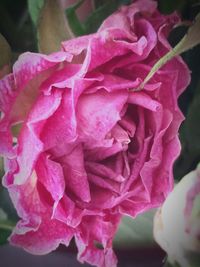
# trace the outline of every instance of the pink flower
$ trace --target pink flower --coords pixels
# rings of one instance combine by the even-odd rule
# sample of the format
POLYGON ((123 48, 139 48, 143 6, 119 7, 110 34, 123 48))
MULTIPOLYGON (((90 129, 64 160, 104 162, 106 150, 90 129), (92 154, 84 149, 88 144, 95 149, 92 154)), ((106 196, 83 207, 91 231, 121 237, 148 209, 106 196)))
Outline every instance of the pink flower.
POLYGON ((68 245, 74 236, 78 249, 78 259, 100 267, 116 267, 116 258, 112 249, 112 241, 122 216, 126 214, 134 217, 138 214, 161 204, 173 187, 173 178, 172 171, 173 163, 180 151, 180 145, 177 133, 183 118, 177 104, 177 98, 188 85, 190 78, 188 69, 179 56, 172 60, 156 73, 142 91, 134 91, 139 85, 157 60, 171 48, 166 39, 170 30, 179 20, 176 14, 168 16, 161 15, 156 8, 156 2, 148 0, 140 0, 129 6, 125 6, 104 21, 97 33, 73 39, 62 43, 62 51, 47 56, 42 54, 26 53, 21 55, 13 67, 13 73, 5 77, 0 83, 0 107, 3 115, 0 124, 0 149, 5 158, 6 172, 3 183, 7 187, 18 214, 21 219, 10 237, 10 242, 32 253, 45 254, 57 248, 60 243, 68 245), (17 123, 21 127, 18 135, 13 136, 11 129, 15 132, 17 123), (99 249, 97 244, 101 244, 104 249, 99 249))

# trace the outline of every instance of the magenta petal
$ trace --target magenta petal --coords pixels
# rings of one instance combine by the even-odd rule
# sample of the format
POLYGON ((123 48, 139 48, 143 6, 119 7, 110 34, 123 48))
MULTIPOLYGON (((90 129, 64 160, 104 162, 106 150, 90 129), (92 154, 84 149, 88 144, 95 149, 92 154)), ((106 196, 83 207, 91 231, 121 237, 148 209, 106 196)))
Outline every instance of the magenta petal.
POLYGON ((15 206, 18 212, 18 215, 22 218, 17 225, 10 238, 11 244, 22 247, 30 253, 37 254, 45 254, 57 248, 60 243, 68 245, 74 233, 73 229, 58 221, 50 219, 49 208, 42 202, 38 193, 37 186, 36 187, 38 178, 34 172, 24 185, 11 185, 8 187, 10 195, 15 206))
POLYGON ((114 92, 112 91, 131 89, 136 87, 140 85, 140 81, 137 79, 134 81, 122 78, 116 75, 105 74, 103 77, 103 81, 101 81, 88 90, 87 91, 87 92, 92 93, 100 89, 104 89, 108 91, 109 92, 114 92))
POLYGON ((18 156, 19 172, 15 176, 15 183, 20 184, 24 183, 31 173, 35 165, 37 159, 39 155, 43 149, 43 144, 39 138, 39 135, 44 125, 46 119, 53 114, 58 107, 60 103, 60 96, 59 92, 57 92, 49 96, 41 96, 38 100, 31 112, 29 116, 28 120, 26 124, 22 130, 20 136, 19 135, 18 156))
POLYGON ((13 151, 12 145, 13 141, 11 133, 7 131, 5 132, 0 131, 0 154, 3 156, 9 157, 13 157, 15 154, 14 149, 13 151))
POLYGON ((119 91, 115 93, 110 94, 104 91, 99 91, 95 94, 87 95, 82 96, 79 100, 78 105, 78 112, 77 117, 79 132, 79 136, 85 140, 93 138, 93 139, 100 140, 104 138, 105 136, 111 129, 120 118, 120 113, 126 101, 128 94, 119 91))
POLYGON ((16 86, 21 89, 23 87, 32 79, 41 72, 50 68, 61 62, 66 61, 71 61, 73 56, 66 52, 58 52, 48 56, 46 55, 39 54, 27 52, 21 55, 18 60, 14 65, 13 70, 14 73, 16 86))
POLYGON ((90 39, 91 39, 96 35, 94 34, 90 34, 92 35, 83 36, 70 40, 69 40, 62 42, 62 46, 63 50, 70 53, 74 55, 80 55, 83 50, 87 49, 87 48, 89 44, 90 39))
POLYGON ((0 80, 0 110, 1 114, 0 123, 0 154, 6 156, 14 156, 14 152, 12 148, 12 142, 13 144, 12 136, 10 130, 10 123, 9 119, 12 107, 16 97, 16 93, 14 89, 14 81, 12 73, 11 75, 7 75, 4 79, 0 80))
POLYGON ((16 209, 19 217, 22 218, 23 222, 21 220, 20 224, 22 226, 19 228, 17 232, 22 235, 28 231, 37 230, 42 221, 40 216, 41 214, 47 212, 46 207, 40 200, 40 198, 36 187, 37 183, 37 177, 35 172, 32 173, 32 174, 26 182, 22 185, 16 185, 11 183, 6 185, 6 181, 4 181, 4 185, 8 187, 9 194, 16 209))
POLYGON ((63 167, 64 172, 66 181, 66 189, 70 190, 79 198, 83 201, 88 203, 91 199, 90 194, 89 182, 88 184, 87 174, 84 167, 84 158, 83 151, 81 146, 77 146, 69 155, 64 156, 61 160, 63 167))
POLYGON ((38 179, 50 193, 52 197, 56 204, 63 197, 65 189, 65 184, 63 172, 62 167, 60 164, 52 160, 47 156, 49 155, 42 154, 38 160, 36 167, 35 166, 38 179))
POLYGON ((76 133, 76 123, 77 125, 75 114, 75 108, 73 96, 71 91, 67 91, 62 93, 62 99, 60 105, 53 115, 50 118, 46 119, 46 122, 41 134, 41 139, 42 141, 45 145, 45 149, 48 149, 57 145, 61 143, 70 142, 74 140, 75 140, 77 134, 76 133))
MULTIPOLYGON (((106 249, 103 251, 102 251, 99 249, 92 247, 89 246, 85 249, 84 249, 82 254, 79 253, 78 256, 78 260, 83 263, 83 262, 87 262, 92 265, 99 267, 116 267, 117 265, 117 259, 112 249, 106 249)), ((79 241, 77 241, 77 246, 79 249, 79 241)))
POLYGON ((19 247, 23 246, 24 249, 30 253, 38 255, 41 255, 46 254, 54 250, 61 244, 68 246, 72 238, 74 233, 73 229, 68 227, 63 223, 56 220, 54 220, 47 218, 42 218, 42 222, 38 228, 39 229, 35 230, 29 231, 24 234, 17 234, 19 233, 16 233, 21 231, 21 227, 20 223, 18 224, 16 229, 12 234, 9 239, 11 244, 19 247))
POLYGON ((93 265, 100 267, 116 267, 117 263, 116 257, 111 247, 113 234, 116 232, 117 228, 120 218, 120 216, 109 215, 104 219, 99 216, 89 218, 85 218, 83 221, 82 227, 80 228, 84 235, 76 234, 75 238, 78 249, 78 258, 81 262, 85 261, 93 265), (102 244, 103 248, 102 250, 97 248, 94 243, 95 240, 98 245, 98 243, 102 244), (112 223, 108 221, 111 219, 112 223))
POLYGON ((69 226, 74 228, 78 226, 81 222, 82 218, 84 214, 83 210, 77 207, 76 206, 74 202, 68 197, 65 194, 64 196, 57 206, 56 207, 54 211, 53 218, 54 218, 68 225, 69 226))
POLYGON ((103 164, 98 163, 94 162, 86 162, 86 168, 87 172, 96 174, 97 175, 103 177, 108 178, 115 181, 120 182, 124 181, 124 177, 119 173, 114 172, 111 168, 109 168, 103 164))
POLYGON ((134 92, 135 93, 130 93, 129 96, 128 101, 129 103, 138 105, 153 111, 157 111, 160 107, 161 106, 160 103, 152 99, 147 95, 141 92, 140 93, 134 92))

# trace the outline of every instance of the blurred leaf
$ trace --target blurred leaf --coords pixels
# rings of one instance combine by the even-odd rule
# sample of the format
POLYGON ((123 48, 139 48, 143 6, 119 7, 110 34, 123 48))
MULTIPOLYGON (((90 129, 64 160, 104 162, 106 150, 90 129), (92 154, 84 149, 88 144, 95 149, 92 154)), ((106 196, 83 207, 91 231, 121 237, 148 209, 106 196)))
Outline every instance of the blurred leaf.
POLYGON ((199 267, 200 265, 200 255, 199 251, 194 252, 190 251, 188 252, 186 252, 186 257, 190 264, 190 267, 199 267))
POLYGON ((86 19, 85 24, 86 33, 89 33, 96 32, 99 27, 104 20, 115 11, 119 8, 119 6, 124 4, 128 4, 132 1, 128 0, 111 0, 109 1, 101 1, 101 6, 100 4, 96 5, 97 7, 97 9, 86 19))
POLYGON ((7 215, 4 210, 0 208, 0 221, 4 221, 7 220, 7 215))
POLYGON ((169 14, 176 10, 176 11, 178 10, 182 10, 185 5, 186 5, 188 0, 158 0, 158 7, 161 12, 161 13, 168 14, 169 14))
POLYGON ((178 54, 182 53, 192 48, 200 43, 200 12, 196 17, 193 25, 189 28, 188 32, 183 38, 179 44, 178 51, 175 52, 178 54))
POLYGON ((131 0, 114 0, 106 1, 102 0, 100 1, 95 1, 95 5, 96 9, 92 12, 90 16, 88 16, 84 22, 80 22, 80 21, 76 13, 77 9, 82 5, 85 0, 80 0, 74 5, 73 5, 66 9, 66 15, 71 29, 76 36, 78 36, 91 33, 96 32, 99 27, 102 23, 107 17, 118 9, 120 5, 128 4, 131 3, 131 0))
POLYGON ((64 40, 70 39, 74 36, 73 35, 66 20, 64 12, 60 6, 58 0, 45 0, 44 6, 41 10, 38 23, 38 42, 39 50, 43 53, 44 53, 48 54, 52 52, 59 51, 60 49, 60 43, 64 40))
POLYGON ((7 230, 2 230, 0 227, 0 245, 3 245, 7 243, 7 240, 11 233, 11 231, 7 230))
POLYGON ((8 65, 11 61, 11 50, 9 45, 5 38, 0 34, 0 51, 1 55, 0 60, 0 69, 6 65, 8 65))
MULTIPOLYGON (((172 265, 167 261, 166 262, 163 266, 164 267, 182 267, 176 263, 172 265)), ((192 266, 191 265, 191 267, 192 267, 192 266)))
POLYGON ((117 10, 118 5, 116 1, 112 0, 110 1, 108 1, 104 4, 99 7, 89 16, 85 22, 85 26, 86 30, 87 33, 96 32, 99 27, 104 20, 111 14, 116 10, 117 10))
POLYGON ((134 219, 130 217, 126 216, 124 216, 120 225, 117 233, 114 240, 114 247, 119 248, 143 247, 147 246, 151 246, 155 245, 155 242, 153 238, 153 220, 155 212, 155 209, 138 216, 134 219))
POLYGON ((16 37, 16 27, 15 23, 14 23, 12 18, 5 5, 1 3, 0 8, 0 31, 5 37, 9 42, 10 44, 10 39, 12 39, 12 36, 16 37))
MULTIPOLYGON (((10 235, 15 225, 18 220, 18 217, 14 208, 9 197, 8 192, 5 188, 4 189, 0 183, 0 245, 5 244, 7 241, 8 236, 10 235)), ((3 174, 3 167, 2 163, 3 163, 1 156, 0 158, 0 172, 1 178, 3 174)))
POLYGON ((172 49, 160 59, 158 60, 152 68, 151 70, 145 78, 144 80, 138 89, 139 90, 141 90, 144 86, 153 76, 158 70, 170 60, 174 57, 192 48, 198 44, 200 43, 200 13, 199 13, 196 18, 194 23, 189 29, 187 33, 176 46, 172 49))
MULTIPOLYGON (((199 127, 200 117, 200 81, 199 79, 199 83, 192 86, 193 88, 188 87, 191 91, 192 89, 195 91, 193 95, 192 100, 188 105, 186 117, 186 119, 182 125, 180 132, 180 136, 181 140, 182 148, 181 154, 176 163, 174 167, 174 175, 177 180, 179 180, 185 175, 196 167, 197 164, 200 160, 200 131, 199 127)), ((187 97, 185 101, 189 101, 189 97, 187 97)), ((199 74, 200 76, 200 71, 199 74)))
POLYGON ((45 0, 28 0, 28 9, 32 20, 35 26, 37 26, 38 20, 38 19, 40 15, 41 10, 44 4, 45 0))
POLYGON ((10 222, 11 221, 16 222, 18 221, 18 217, 16 213, 16 211, 12 203, 8 193, 8 190, 0 185, 0 208, 3 209, 7 216, 10 222))
POLYGON ((6 0, 2 0, 0 6, 0 31, 5 38, 8 42, 12 49, 12 52, 20 52, 29 50, 30 51, 36 50, 36 39, 34 33, 33 24, 29 15, 28 10, 27 1, 25 0, 21 0, 17 2, 17 4, 10 0, 4 1, 6 0))
POLYGON ((0 177, 4 176, 3 175, 3 171, 4 173, 3 168, 3 157, 0 156, 0 177))
MULTIPOLYGON (((196 253, 191 253, 187 254, 186 252, 185 256, 189 263, 190 264, 186 266, 191 267, 199 267, 200 265, 200 256, 198 252, 196 253)), ((183 267, 177 263, 173 263, 173 264, 167 261, 166 262, 163 267, 183 267)))
MULTIPOLYGON (((97 8, 103 5, 109 1, 105 0, 94 0, 95 7, 97 8)), ((115 2, 119 5, 129 4, 133 1, 131 0, 115 0, 115 2)))
POLYGON ((96 8, 97 8, 103 5, 107 2, 109 1, 105 0, 94 0, 95 9, 96 8))
POLYGON ((66 9, 66 14, 69 25, 73 33, 77 36, 84 35, 85 33, 85 28, 83 24, 84 23, 81 23, 77 16, 76 11, 82 4, 85 0, 80 0, 74 5, 73 5, 66 9))
POLYGON ((197 88, 196 93, 193 98, 193 100, 190 106, 188 111, 187 118, 184 125, 184 131, 188 149, 188 152, 195 157, 199 155, 200 155, 200 129, 199 125, 200 119, 200 82, 197 88))
POLYGON ((8 217, 4 210, 0 208, 0 245, 5 244, 7 241, 8 236, 10 235, 14 226, 14 224, 9 221, 8 218, 8 217))

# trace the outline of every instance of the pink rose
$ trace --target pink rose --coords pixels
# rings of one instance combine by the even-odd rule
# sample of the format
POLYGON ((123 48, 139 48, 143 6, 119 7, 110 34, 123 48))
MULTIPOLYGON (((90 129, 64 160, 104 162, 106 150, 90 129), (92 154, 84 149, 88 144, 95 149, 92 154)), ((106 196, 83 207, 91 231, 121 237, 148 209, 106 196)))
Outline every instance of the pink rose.
POLYGON ((100 267, 116 267, 116 258, 112 250, 112 240, 123 215, 134 216, 151 208, 160 206, 173 187, 172 166, 181 149, 177 133, 183 118, 177 104, 177 98, 188 85, 190 78, 188 69, 179 56, 172 60, 156 73, 142 91, 135 91, 156 61, 171 48, 167 40, 170 29, 180 20, 176 14, 165 16, 160 14, 156 8, 156 2, 148 0, 140 0, 129 6, 125 6, 104 21, 97 33, 76 38, 62 43, 62 51, 47 56, 42 54, 28 53, 21 55, 13 67, 13 73, 5 77, 0 83, 0 107, 2 114, 0 133, 0 149, 5 158, 6 173, 3 182, 8 189, 12 200, 21 219, 10 237, 10 242, 34 254, 45 254, 57 248, 60 243, 67 245, 74 236, 78 249, 78 259, 100 267), (18 134, 13 135, 11 130, 16 131, 16 124, 21 126, 18 134), (101 244, 104 249, 99 249, 97 244, 101 244))

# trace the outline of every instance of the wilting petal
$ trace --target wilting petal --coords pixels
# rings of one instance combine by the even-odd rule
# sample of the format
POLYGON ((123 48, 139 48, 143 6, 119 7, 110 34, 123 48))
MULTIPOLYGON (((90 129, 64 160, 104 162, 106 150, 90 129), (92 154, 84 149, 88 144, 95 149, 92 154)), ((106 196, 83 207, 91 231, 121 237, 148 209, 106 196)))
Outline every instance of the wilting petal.
POLYGON ((29 252, 33 254, 40 255, 46 254, 54 250, 61 244, 68 246, 73 236, 74 232, 75 231, 71 228, 67 227, 64 223, 48 218, 43 217, 40 225, 37 230, 33 230, 29 231, 22 235, 18 234, 18 231, 21 231, 20 227, 24 228, 20 224, 20 223, 16 226, 16 230, 14 231, 9 239, 11 244, 19 247, 23 246, 24 249, 29 252))

